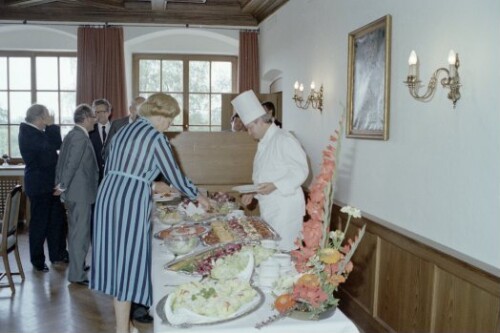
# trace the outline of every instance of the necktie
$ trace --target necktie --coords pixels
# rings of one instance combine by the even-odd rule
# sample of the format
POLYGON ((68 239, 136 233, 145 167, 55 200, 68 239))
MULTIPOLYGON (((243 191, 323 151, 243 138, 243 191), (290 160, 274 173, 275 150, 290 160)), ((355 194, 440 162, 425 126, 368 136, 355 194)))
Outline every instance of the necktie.
POLYGON ((104 126, 102 126, 102 142, 105 143, 106 139, 106 127, 104 126))

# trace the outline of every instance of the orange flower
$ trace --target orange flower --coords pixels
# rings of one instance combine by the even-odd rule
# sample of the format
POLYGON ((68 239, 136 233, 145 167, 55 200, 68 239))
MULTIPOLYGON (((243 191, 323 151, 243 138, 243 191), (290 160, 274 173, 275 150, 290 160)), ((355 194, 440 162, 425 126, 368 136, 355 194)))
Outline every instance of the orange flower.
POLYGON ((284 294, 275 299, 274 306, 277 311, 282 314, 285 313, 291 309, 295 306, 296 302, 292 294, 284 294))
POLYGON ((297 286, 303 286, 311 288, 318 287, 319 287, 320 283, 320 280, 318 276, 313 274, 305 274, 301 276, 296 283, 297 286))
POLYGON ((340 284, 345 282, 346 280, 346 279, 343 275, 339 275, 335 274, 328 277, 328 282, 332 285, 336 287, 337 286, 340 284))
POLYGON ((319 258, 323 263, 330 264, 334 264, 338 262, 342 257, 342 255, 338 250, 331 248, 324 248, 319 251, 319 258))
POLYGON ((303 285, 295 285, 293 292, 293 296, 298 300, 304 302, 308 304, 313 308, 317 308, 324 302, 328 299, 328 296, 319 286, 315 287, 307 287, 303 285))

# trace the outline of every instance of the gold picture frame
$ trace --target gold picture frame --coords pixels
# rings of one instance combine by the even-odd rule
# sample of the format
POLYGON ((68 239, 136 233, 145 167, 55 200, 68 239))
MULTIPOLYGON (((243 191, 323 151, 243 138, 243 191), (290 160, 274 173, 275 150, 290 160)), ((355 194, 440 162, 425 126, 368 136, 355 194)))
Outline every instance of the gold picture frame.
POLYGON ((347 108, 347 124, 346 137, 366 139, 388 140, 389 136, 390 85, 391 49, 391 24, 392 19, 389 14, 350 33, 348 37, 348 85, 347 108))

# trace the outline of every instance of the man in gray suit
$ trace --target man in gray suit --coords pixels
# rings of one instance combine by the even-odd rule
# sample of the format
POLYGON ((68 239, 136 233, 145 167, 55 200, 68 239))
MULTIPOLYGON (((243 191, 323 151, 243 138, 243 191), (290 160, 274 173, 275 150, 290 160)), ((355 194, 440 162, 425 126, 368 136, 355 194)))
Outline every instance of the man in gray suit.
POLYGON ((88 278, 84 268, 86 258, 90 243, 90 227, 92 211, 92 205, 95 201, 97 193, 99 170, 95 154, 88 132, 92 130, 96 121, 96 117, 91 107, 85 103, 76 107, 74 114, 75 127, 66 135, 63 141, 56 169, 56 186, 55 195, 60 195, 69 213, 68 238, 69 266, 68 281, 88 286, 88 278))

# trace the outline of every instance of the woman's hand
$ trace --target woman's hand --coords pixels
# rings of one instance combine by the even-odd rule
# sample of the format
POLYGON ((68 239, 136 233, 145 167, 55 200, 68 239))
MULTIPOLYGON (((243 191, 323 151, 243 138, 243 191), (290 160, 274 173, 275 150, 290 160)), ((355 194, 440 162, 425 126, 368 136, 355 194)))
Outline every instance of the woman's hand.
POLYGON ((246 206, 248 206, 252 201, 254 197, 254 195, 252 194, 243 194, 241 198, 241 203, 246 206))
POLYGON ((259 194, 266 195, 271 193, 276 190, 276 185, 275 187, 274 183, 269 182, 267 183, 262 183, 258 185, 258 188, 257 193, 259 194))
POLYGON ((208 199, 206 196, 200 193, 199 193, 196 199, 202 206, 207 212, 212 208, 208 199))

